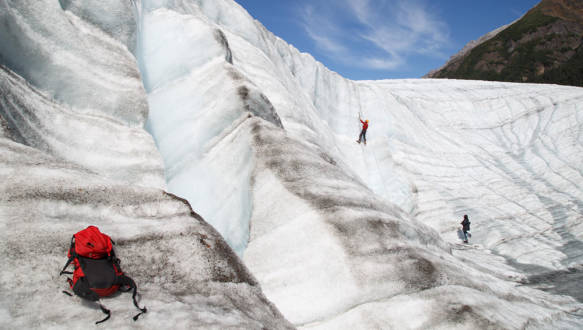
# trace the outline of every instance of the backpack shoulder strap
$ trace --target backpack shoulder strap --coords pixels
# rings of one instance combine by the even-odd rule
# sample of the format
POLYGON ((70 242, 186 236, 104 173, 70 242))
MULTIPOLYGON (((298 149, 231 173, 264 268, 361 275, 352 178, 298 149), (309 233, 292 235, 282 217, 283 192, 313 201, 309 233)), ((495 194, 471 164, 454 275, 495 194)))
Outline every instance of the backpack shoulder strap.
POLYGON ((64 274, 72 274, 74 273, 70 271, 66 271, 66 269, 71 263, 74 259, 76 257, 72 256, 67 260, 67 261, 61 272, 60 271, 59 276, 63 275, 64 274))
POLYGON ((107 315, 105 318, 99 321, 96 321, 95 324, 99 324, 106 321, 110 318, 111 314, 110 310, 109 310, 103 306, 99 301, 98 304, 102 312, 107 315))
MULTIPOLYGON (((103 313, 107 316, 103 319, 99 321, 96 321, 95 324, 99 324, 106 321, 110 318, 111 314, 110 310, 104 307, 98 299, 96 302, 100 308, 103 313)), ((61 291, 65 294, 72 296, 69 292, 65 291, 61 291)))
POLYGON ((70 246, 69 250, 69 254, 70 256, 62 270, 59 275, 60 276, 64 274, 73 274, 73 272, 67 271, 66 270, 66 269, 77 256, 75 250, 74 235, 73 235, 70 246))
POLYGON ((133 289, 132 299, 135 306, 141 312, 136 315, 133 318, 134 321, 137 321, 138 317, 142 314, 146 313, 147 312, 147 308, 146 307, 142 308, 140 308, 136 300, 137 290, 137 286, 134 281, 131 277, 125 275, 121 275, 120 277, 121 285, 126 285, 132 289, 133 289))

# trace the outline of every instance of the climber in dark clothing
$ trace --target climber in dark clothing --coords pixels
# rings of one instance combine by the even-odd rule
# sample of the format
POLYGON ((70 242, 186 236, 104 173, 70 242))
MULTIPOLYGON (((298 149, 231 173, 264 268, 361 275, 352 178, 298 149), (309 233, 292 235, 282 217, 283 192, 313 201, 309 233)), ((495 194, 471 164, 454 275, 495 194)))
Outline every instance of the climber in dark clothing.
POLYGON ((365 146, 366 144, 366 134, 368 127, 369 120, 361 121, 363 120, 359 118, 359 119, 363 126, 361 132, 357 141, 359 143, 362 141, 364 141, 365 146))
MULTIPOLYGON (((464 215, 463 221, 461 223, 464 236, 464 243, 468 243, 468 236, 470 229, 470 222, 468 216, 469 215, 464 215)), ((470 235, 471 237, 471 234, 470 235)))

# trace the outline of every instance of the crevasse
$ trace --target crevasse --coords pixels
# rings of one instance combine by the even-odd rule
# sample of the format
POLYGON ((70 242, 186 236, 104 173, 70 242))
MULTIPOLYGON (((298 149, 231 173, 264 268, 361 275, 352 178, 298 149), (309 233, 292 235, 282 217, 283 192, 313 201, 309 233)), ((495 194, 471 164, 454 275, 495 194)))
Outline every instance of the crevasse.
POLYGON ((240 87, 232 77, 235 71, 225 60, 225 48, 215 37, 216 27, 194 16, 184 14, 177 8, 165 8, 160 1, 142 1, 135 6, 138 12, 139 35, 136 55, 148 97, 150 111, 146 128, 153 136, 165 162, 165 174, 169 191, 186 198, 197 211, 220 232, 232 248, 241 256, 246 246, 249 236, 249 222, 251 211, 250 182, 253 165, 248 135, 240 129, 240 125, 246 118, 240 87))

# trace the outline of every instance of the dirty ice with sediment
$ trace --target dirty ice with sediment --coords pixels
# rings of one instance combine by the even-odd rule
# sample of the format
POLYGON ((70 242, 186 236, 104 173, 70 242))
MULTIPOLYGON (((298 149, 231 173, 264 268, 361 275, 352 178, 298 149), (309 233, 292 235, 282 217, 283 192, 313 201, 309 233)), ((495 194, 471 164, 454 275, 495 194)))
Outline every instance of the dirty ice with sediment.
POLYGON ((351 81, 331 71, 270 32, 232 0, 55 1, 0 1, 0 245, 5 266, 0 271, 0 328, 66 328, 87 326, 101 316, 98 308, 62 294, 66 282, 57 276, 65 261, 71 234, 95 224, 115 240, 124 270, 137 281, 147 313, 136 324, 130 319, 135 311, 127 294, 103 301, 113 312, 108 327, 370 329, 582 328, 583 317, 583 89, 565 86, 426 79, 351 81), (459 229, 463 214, 470 215, 472 237, 469 244, 461 244, 459 229), (358 115, 370 120, 366 146, 355 143, 360 129, 358 115))

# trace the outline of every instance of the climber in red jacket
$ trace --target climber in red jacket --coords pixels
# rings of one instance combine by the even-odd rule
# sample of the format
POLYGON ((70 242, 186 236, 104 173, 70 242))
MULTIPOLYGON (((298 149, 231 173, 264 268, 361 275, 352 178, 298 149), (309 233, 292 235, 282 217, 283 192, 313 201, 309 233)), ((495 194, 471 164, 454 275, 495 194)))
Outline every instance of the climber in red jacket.
POLYGON ((359 119, 362 124, 362 128, 361 132, 357 141, 359 143, 362 141, 364 141, 365 146, 366 144, 366 134, 368 127, 369 120, 368 119, 364 121, 363 120, 359 118, 359 119))

